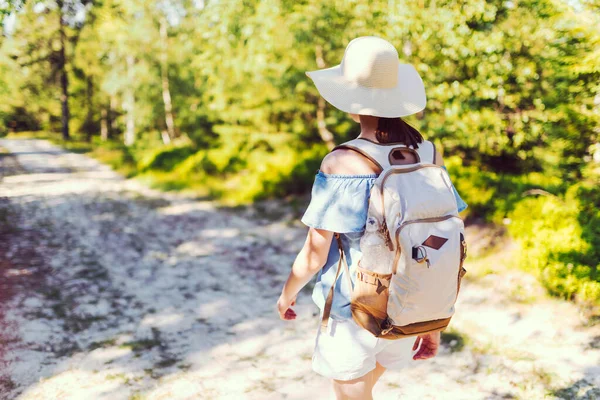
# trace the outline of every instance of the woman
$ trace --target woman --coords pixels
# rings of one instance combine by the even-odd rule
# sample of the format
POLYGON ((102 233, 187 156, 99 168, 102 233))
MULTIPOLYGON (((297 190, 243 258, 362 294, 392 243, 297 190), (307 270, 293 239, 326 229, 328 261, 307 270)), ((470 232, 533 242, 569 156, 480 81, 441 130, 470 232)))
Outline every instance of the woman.
MULTIPOLYGON (((296 315, 292 307, 300 290, 318 273, 312 297, 321 310, 322 316, 326 297, 331 287, 335 284, 333 302, 326 332, 317 331, 312 367, 316 372, 333 380, 334 391, 337 399, 372 399, 372 388, 386 369, 400 369, 414 360, 422 360, 436 356, 440 340, 440 332, 395 340, 377 338, 354 322, 350 310, 350 289, 346 276, 335 279, 337 263, 340 257, 333 232, 339 232, 353 285, 356 265, 361 256, 359 243, 365 227, 370 189, 381 170, 370 159, 355 151, 343 148, 334 150, 325 157, 316 176, 310 204, 301 221, 310 228, 305 243, 296 259, 277 304, 280 317, 285 320, 294 320, 296 315)), ((417 151, 424 140, 418 131, 404 122, 401 118, 423 110, 426 102, 424 87, 421 78, 412 66, 399 63, 397 51, 389 42, 377 37, 359 37, 348 44, 341 64, 332 68, 307 73, 314 81, 321 95, 333 106, 348 113, 361 127, 360 138, 383 144, 397 143, 409 146, 417 151)), ((465 210, 466 205, 454 190, 459 211, 465 210)), ((443 166, 443 160, 439 155, 434 162, 443 166)), ((406 162, 418 162, 415 158, 406 162)))

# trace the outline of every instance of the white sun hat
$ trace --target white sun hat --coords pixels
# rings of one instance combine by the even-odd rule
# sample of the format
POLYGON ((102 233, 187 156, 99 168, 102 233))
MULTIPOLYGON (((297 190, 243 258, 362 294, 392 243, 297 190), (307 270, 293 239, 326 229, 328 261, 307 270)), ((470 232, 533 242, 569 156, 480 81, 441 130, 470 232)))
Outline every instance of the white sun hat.
POLYGON ((398 52, 392 44, 382 38, 371 36, 365 36, 353 39, 346 48, 341 64, 330 68, 308 72, 305 72, 314 82, 321 96, 336 108, 349 113, 382 117, 401 117, 417 113, 423 110, 426 104, 425 90, 422 79, 414 67, 409 64, 400 64, 398 56, 398 52))

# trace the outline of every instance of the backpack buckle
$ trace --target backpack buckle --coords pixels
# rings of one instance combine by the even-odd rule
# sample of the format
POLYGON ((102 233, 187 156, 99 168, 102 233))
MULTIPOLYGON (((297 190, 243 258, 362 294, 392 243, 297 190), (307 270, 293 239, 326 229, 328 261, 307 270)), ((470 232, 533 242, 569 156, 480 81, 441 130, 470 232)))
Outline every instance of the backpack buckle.
POLYGON ((388 316, 387 318, 383 320, 381 326, 381 335, 386 335, 391 331, 392 331, 394 326, 388 316))

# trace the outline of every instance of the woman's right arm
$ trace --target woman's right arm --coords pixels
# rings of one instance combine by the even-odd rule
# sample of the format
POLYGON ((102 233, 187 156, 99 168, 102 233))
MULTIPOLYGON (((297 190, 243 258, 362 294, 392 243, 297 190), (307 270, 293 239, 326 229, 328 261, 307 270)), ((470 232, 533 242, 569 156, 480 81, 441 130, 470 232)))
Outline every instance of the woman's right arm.
MULTIPOLYGON (((289 307, 294 305, 296 296, 300 291, 326 263, 333 237, 333 231, 310 227, 303 247, 297 256, 277 304, 280 317, 286 320, 294 319, 297 314, 289 307)), ((377 167, 364 157, 351 150, 339 149, 328 154, 323 160, 320 167, 320 171, 326 174, 342 174, 346 175, 361 174, 369 174, 375 172, 377 167)), ((321 203, 325 202, 320 198, 321 203)))
POLYGON ((277 304, 278 311, 281 319, 288 320, 295 319, 296 313, 289 307, 294 305, 296 297, 299 292, 326 263, 333 236, 333 232, 321 229, 317 229, 310 227, 304 245, 294 261, 291 271, 285 284, 277 304))

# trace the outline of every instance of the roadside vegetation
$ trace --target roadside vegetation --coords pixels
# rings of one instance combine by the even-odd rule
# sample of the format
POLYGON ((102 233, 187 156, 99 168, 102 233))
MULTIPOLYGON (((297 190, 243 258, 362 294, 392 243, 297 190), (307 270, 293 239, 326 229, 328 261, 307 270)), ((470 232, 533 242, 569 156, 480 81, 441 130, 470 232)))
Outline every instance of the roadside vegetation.
POLYGON ((129 177, 135 177, 163 190, 187 191, 232 206, 279 198, 294 199, 309 192, 321 159, 334 145, 356 136, 358 127, 346 115, 326 105, 303 72, 338 64, 348 40, 361 35, 380 35, 396 45, 402 61, 413 64, 425 79, 428 98, 427 111, 407 119, 441 148, 456 187, 469 206, 466 218, 507 226, 507 232, 519 247, 516 263, 537 276, 551 294, 579 302, 592 309, 600 305, 600 107, 600 14, 596 1, 566 2, 557 0, 497 1, 425 1, 391 4, 387 1, 224 2, 164 3, 133 0, 115 0, 101 2, 75 1, 76 7, 65 7, 63 2, 28 2, 3 14, 14 14, 14 22, 3 25, 0 52, 0 137, 45 137, 73 151, 86 152, 129 177))

